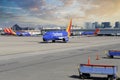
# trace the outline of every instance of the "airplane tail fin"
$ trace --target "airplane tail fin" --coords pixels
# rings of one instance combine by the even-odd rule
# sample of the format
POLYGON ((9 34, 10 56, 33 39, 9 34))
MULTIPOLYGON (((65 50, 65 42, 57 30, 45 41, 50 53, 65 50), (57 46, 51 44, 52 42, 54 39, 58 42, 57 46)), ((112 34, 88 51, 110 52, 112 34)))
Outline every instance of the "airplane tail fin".
POLYGON ((72 19, 70 19, 70 21, 66 29, 66 32, 68 32, 68 38, 71 34, 71 30, 72 24, 72 19))
POLYGON ((100 29, 97 28, 94 33, 96 36, 100 31, 100 29))
POLYGON ((16 35, 16 34, 10 27, 9 30, 12 35, 16 35))
POLYGON ((4 32, 7 34, 10 34, 10 32, 8 28, 4 28, 4 32))
POLYGON ((5 27, 3 31, 6 33, 7 33, 7 29, 5 27))
POLYGON ((10 28, 4 28, 4 32, 7 34, 12 35, 16 35, 16 33, 10 28))

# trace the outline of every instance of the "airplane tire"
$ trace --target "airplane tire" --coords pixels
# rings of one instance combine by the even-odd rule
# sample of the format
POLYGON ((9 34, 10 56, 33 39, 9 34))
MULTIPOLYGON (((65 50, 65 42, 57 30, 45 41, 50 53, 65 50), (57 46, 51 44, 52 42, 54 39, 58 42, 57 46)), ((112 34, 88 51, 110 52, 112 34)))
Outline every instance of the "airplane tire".
POLYGON ((111 58, 113 58, 113 56, 108 56, 111 58))
POLYGON ((48 42, 44 39, 43 40, 44 42, 48 42))
POLYGON ((65 42, 67 42, 63 37, 63 42, 67 43, 65 42))
POLYGON ((52 42, 55 42, 55 40, 52 40, 52 42))

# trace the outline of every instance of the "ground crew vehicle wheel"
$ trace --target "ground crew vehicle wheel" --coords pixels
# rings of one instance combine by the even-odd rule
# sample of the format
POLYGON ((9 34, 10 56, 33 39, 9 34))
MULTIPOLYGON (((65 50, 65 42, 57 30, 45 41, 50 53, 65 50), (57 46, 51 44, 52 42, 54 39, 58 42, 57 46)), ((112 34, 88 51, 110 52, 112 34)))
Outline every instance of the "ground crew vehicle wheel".
POLYGON ((114 76, 112 75, 108 75, 108 80, 114 80, 114 76))
POLYGON ((88 73, 83 73, 82 75, 86 77, 86 78, 90 78, 90 74, 88 73))
POLYGON ((90 78, 90 74, 86 73, 80 73, 80 75, 79 75, 81 79, 89 79, 90 78))

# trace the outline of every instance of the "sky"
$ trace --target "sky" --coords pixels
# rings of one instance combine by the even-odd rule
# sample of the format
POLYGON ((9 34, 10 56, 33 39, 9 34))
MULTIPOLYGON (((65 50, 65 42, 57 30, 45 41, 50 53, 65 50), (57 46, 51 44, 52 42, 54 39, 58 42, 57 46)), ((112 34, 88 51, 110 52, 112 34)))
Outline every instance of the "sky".
POLYGON ((67 24, 70 18, 72 18, 74 26, 75 25, 81 26, 84 22, 96 22, 94 21, 101 22, 111 22, 120 21, 120 0, 0 0, 0 24, 3 23, 11 23, 18 22, 23 23, 40 24, 50 24, 65 25, 67 24))

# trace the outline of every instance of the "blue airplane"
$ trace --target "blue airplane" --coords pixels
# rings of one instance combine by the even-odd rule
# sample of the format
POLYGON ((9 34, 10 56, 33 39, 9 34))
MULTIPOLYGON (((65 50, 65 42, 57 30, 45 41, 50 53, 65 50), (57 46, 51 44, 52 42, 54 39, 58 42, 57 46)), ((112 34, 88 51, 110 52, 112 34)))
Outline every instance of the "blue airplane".
POLYGON ((66 27, 66 31, 50 31, 46 32, 43 36, 43 41, 46 42, 50 41, 50 39, 53 43, 54 42, 57 40, 61 40, 66 43, 67 42, 69 41, 69 38, 71 34, 71 28, 72 24, 72 20, 71 18, 67 28, 66 27))
POLYGON ((15 31, 11 29, 13 28, 4 28, 3 32, 4 30, 4 35, 9 35, 22 36, 30 36, 32 35, 28 32, 22 31, 15 31))
POLYGON ((85 31, 80 34, 82 35, 86 35, 90 36, 90 35, 94 36, 98 34, 100 31, 98 28, 94 31, 85 31))
POLYGON ((16 33, 17 36, 30 36, 32 35, 28 32, 24 32, 18 31, 16 33))

